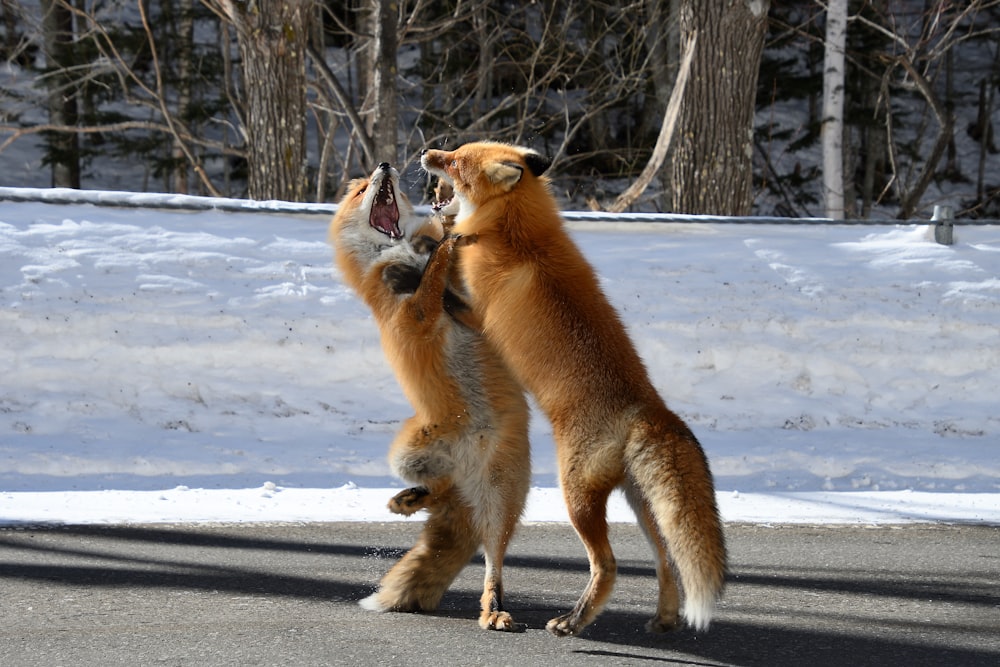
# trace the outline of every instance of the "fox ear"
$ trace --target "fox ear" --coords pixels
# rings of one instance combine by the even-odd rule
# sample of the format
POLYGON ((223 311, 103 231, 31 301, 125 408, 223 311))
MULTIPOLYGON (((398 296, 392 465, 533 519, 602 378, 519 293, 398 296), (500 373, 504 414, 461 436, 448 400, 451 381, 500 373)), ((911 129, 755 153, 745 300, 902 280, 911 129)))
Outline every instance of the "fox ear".
POLYGON ((551 166, 551 162, 546 158, 539 154, 532 151, 524 153, 524 159, 527 166, 534 176, 540 176, 551 166))
POLYGON ((491 182, 509 191, 519 182, 523 174, 523 169, 520 165, 510 162, 494 162, 486 165, 485 173, 491 182))

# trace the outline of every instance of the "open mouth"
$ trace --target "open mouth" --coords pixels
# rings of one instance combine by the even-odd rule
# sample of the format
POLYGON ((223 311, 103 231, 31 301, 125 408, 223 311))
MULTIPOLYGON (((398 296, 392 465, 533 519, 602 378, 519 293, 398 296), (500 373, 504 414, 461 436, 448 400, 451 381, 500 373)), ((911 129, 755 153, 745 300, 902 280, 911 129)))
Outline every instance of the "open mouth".
POLYGON ((392 179, 387 176, 382 179, 371 208, 369 222, 371 227, 393 239, 400 239, 403 235, 398 225, 400 216, 393 185, 392 179))
POLYGON ((454 197, 454 187, 452 183, 444 177, 440 177, 434 191, 436 200, 431 204, 433 212, 440 213, 452 204, 454 197))
POLYGON ((436 212, 440 211, 446 207, 452 202, 452 198, 447 198, 443 199, 433 202, 431 205, 432 210, 436 212))

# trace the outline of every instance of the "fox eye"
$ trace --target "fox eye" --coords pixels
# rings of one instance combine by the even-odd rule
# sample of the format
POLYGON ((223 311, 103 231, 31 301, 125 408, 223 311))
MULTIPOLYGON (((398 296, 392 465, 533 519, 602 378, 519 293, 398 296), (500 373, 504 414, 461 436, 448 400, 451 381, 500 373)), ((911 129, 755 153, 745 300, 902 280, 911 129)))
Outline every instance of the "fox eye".
POLYGON ((454 168, 458 166, 457 160, 452 160, 451 164, 451 168, 452 166, 454 168))
POLYGON ((364 194, 367 188, 367 186, 362 186, 358 191, 354 197, 358 197, 364 194))

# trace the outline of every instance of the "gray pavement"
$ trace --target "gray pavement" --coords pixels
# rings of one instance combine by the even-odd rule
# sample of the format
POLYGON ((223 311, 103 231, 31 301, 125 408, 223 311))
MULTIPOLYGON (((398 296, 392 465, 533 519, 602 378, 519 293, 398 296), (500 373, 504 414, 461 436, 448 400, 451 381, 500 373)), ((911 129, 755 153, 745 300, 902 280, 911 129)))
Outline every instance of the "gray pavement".
POLYGON ((517 635, 483 631, 475 624, 482 567, 478 558, 461 574, 436 614, 375 614, 356 604, 414 539, 421 522, 385 524, 357 523, 278 525, 177 525, 0 529, 0 665, 7 667, 73 665, 790 665, 1000 665, 1000 528, 980 526, 836 527, 771 527, 727 525, 732 567, 727 591, 711 631, 699 634, 686 630, 664 636, 648 636, 641 628, 654 607, 655 581, 649 550, 633 525, 614 525, 613 540, 619 560, 619 580, 607 609, 579 638, 559 639, 544 631, 545 621, 570 607, 585 584, 587 567, 582 547, 569 527, 558 523, 521 526, 504 570, 508 609, 529 628, 517 635))

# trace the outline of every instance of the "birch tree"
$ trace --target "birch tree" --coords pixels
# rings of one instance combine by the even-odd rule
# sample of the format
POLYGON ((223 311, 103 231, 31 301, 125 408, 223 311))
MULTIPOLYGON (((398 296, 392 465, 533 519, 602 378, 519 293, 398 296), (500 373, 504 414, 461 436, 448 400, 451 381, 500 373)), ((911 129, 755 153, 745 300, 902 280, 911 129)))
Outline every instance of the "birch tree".
POLYGON ((826 217, 839 220, 844 218, 844 158, 843 154, 845 53, 847 26, 847 0, 829 0, 827 8, 823 84, 823 108, 821 130, 821 138, 823 161, 823 185, 826 217))

